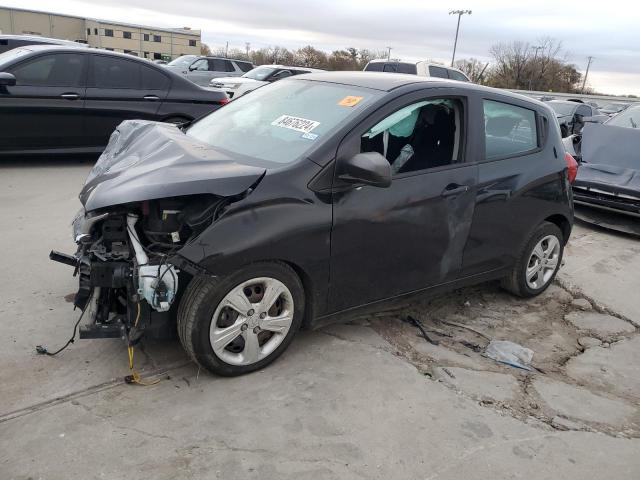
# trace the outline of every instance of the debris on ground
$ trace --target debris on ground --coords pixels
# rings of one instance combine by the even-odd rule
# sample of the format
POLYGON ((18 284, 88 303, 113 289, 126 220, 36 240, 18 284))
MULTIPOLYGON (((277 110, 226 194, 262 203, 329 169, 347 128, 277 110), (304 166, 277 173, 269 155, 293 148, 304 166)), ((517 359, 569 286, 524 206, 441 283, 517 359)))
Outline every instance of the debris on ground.
POLYGON ((533 371, 533 368, 529 365, 533 357, 534 353, 532 350, 510 341, 492 340, 486 348, 484 354, 487 357, 501 363, 526 370, 533 371))

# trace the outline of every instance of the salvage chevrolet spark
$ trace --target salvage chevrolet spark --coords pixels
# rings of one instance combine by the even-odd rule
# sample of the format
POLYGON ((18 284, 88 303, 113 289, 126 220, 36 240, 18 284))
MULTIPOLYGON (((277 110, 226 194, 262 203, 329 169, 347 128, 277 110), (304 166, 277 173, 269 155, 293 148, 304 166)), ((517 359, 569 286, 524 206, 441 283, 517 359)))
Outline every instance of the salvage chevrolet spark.
POLYGON ((221 375, 237 375, 265 367, 283 352, 301 327, 319 326, 348 313, 378 308, 382 302, 416 293, 432 293, 499 278, 506 289, 522 297, 538 295, 548 287, 560 265, 573 220, 570 183, 576 175, 576 162, 565 154, 554 112, 542 103, 510 93, 447 80, 361 72, 308 74, 268 85, 185 127, 146 121, 126 121, 118 127, 79 194, 83 207, 73 223, 76 255, 52 252, 51 258, 76 266, 80 287, 74 301, 85 317, 80 336, 87 338, 122 337, 132 346, 144 335, 152 336, 176 329, 184 349, 200 365, 221 375))

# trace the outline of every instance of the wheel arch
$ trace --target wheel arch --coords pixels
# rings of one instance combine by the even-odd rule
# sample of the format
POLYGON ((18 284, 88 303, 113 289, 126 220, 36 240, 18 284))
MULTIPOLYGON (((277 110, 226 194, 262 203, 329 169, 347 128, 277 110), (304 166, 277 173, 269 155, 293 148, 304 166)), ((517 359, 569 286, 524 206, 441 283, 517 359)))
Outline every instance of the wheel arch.
POLYGON ((555 224, 561 231, 563 235, 564 244, 566 245, 569 239, 572 227, 571 228, 571 223, 568 218, 561 214, 555 214, 543 219, 546 221, 555 224))

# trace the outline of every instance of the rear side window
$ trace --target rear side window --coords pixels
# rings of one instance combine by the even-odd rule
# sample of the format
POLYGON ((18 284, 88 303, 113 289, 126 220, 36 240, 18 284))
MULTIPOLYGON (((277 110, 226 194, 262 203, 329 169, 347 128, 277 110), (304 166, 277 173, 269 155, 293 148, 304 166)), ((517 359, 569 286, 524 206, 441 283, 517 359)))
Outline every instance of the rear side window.
POLYGON ((417 74, 416 64, 402 63, 385 63, 383 70, 385 72, 402 73, 409 74, 417 74))
POLYGON ((98 88, 115 88, 140 89, 140 71, 138 62, 125 60, 106 56, 95 56, 93 59, 92 78, 93 80, 92 85, 98 88))
POLYGON ((141 88, 144 90, 166 90, 169 85, 169 80, 167 76, 153 68, 141 65, 139 65, 141 72, 141 88))
POLYGON ((371 62, 370 64, 369 62, 365 68, 365 71, 375 71, 379 72, 383 71, 383 69, 385 65, 385 63, 381 62, 371 62))
POLYGON ((490 100, 484 100, 485 138, 485 151, 487 160, 519 155, 538 148, 538 137, 536 129, 536 116, 533 110, 509 104, 490 100))
POLYGON ((448 74, 447 69, 442 67, 431 65, 429 67, 429 75, 432 77, 445 78, 449 78, 448 74))
POLYGON ((230 61, 222 59, 209 59, 209 70, 219 72, 234 72, 235 70, 232 63, 230 61))
POLYGON ((469 81, 467 77, 461 73, 455 70, 449 70, 449 75, 451 79, 459 81, 463 81, 467 82, 469 81))
POLYGON ((237 61, 236 64, 240 69, 241 71, 246 72, 251 71, 249 70, 253 69, 253 65, 247 62, 243 62, 237 61))

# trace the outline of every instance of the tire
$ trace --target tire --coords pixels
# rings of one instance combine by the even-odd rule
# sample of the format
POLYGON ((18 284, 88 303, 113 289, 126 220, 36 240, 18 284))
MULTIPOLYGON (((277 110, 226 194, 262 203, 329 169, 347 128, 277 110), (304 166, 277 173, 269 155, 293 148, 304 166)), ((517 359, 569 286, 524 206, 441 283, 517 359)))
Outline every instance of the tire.
POLYGON ((564 247, 564 237, 559 227, 552 223, 545 221, 536 229, 520 254, 509 275, 502 280, 501 285, 504 289, 518 296, 528 298, 536 296, 545 291, 553 281, 562 262, 564 247), (527 280, 527 274, 533 272, 536 268, 540 269, 527 280), (551 249, 553 241, 557 242, 551 249), (542 249, 534 252, 537 247, 542 249), (548 252, 544 250, 547 245, 548 252))
POLYGON ((285 351, 299 329, 304 316, 305 296, 301 281, 293 269, 281 262, 261 262, 249 265, 224 278, 196 277, 190 282, 178 308, 177 321, 179 338, 185 350, 195 362, 213 373, 224 376, 235 376, 261 369, 272 362, 285 351), (269 295, 276 299, 272 303, 269 295), (271 303, 271 307, 265 307, 266 303, 271 303))

